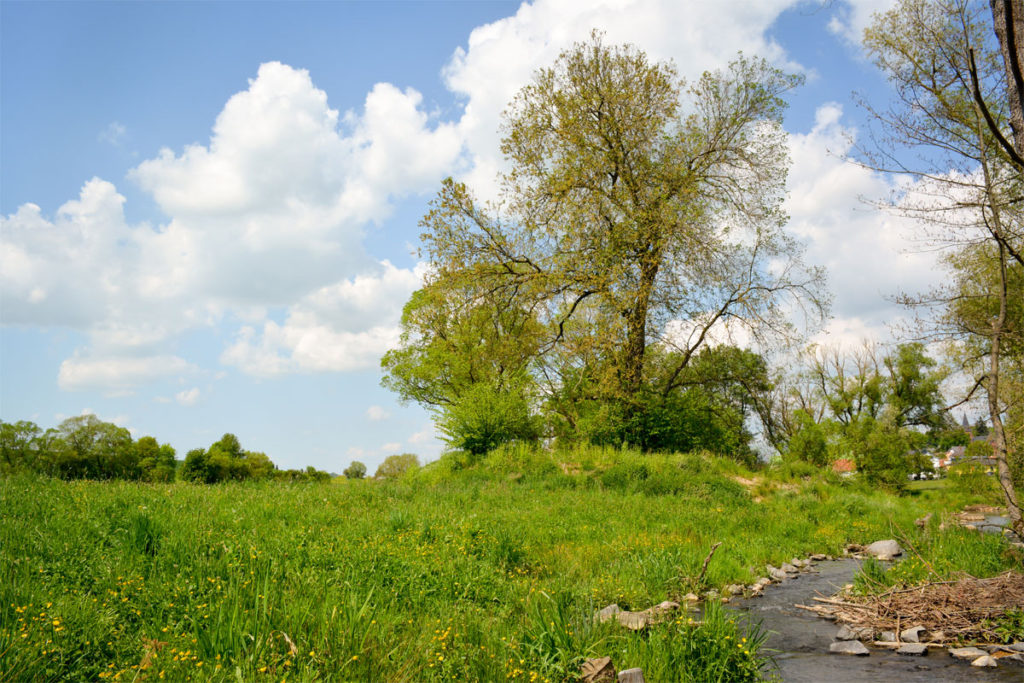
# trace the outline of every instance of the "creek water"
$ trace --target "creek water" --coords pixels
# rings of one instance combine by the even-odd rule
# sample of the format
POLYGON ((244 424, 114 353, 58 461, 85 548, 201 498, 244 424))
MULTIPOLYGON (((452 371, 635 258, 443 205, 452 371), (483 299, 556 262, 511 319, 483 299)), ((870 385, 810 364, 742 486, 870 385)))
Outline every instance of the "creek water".
POLYGON ((1024 679, 1024 666, 1016 663, 1005 663, 996 668, 980 669, 955 660, 943 649, 934 649, 925 657, 911 657, 898 655, 889 650, 869 647, 871 654, 865 657, 830 654, 828 650, 839 627, 835 623, 798 608, 794 604, 813 604, 813 597, 829 597, 851 580, 860 565, 860 560, 843 559, 816 563, 813 570, 768 586, 761 597, 744 599, 730 603, 730 607, 743 613, 770 633, 766 646, 771 649, 782 679, 787 683, 859 683, 900 683, 950 681, 993 681, 1022 683, 1024 679))

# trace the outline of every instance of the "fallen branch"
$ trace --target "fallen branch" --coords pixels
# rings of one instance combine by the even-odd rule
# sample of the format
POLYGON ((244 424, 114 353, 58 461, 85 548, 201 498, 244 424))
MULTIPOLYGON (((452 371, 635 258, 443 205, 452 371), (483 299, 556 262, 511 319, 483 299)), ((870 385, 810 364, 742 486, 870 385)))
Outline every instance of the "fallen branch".
POLYGON ((710 562, 715 552, 722 542, 717 542, 711 547, 710 551, 704 560, 702 568, 697 580, 696 585, 699 586, 703 585, 704 579, 710 562))

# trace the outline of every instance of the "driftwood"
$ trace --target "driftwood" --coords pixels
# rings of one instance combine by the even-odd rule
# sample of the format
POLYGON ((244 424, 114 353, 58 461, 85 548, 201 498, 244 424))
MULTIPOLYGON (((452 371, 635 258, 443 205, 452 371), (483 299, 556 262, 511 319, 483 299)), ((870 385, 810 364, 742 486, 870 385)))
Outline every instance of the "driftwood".
POLYGON ((702 586, 710 562, 717 548, 722 545, 722 542, 716 542, 711 548, 703 563, 701 571, 697 579, 696 586, 702 586))
MULTIPOLYGON (((813 598, 823 606, 796 606, 834 619, 839 623, 872 628, 875 632, 892 631, 898 635, 905 626, 920 626, 933 634, 943 633, 943 640, 958 639, 990 639, 987 622, 1011 610, 1024 608, 1024 574, 1011 571, 988 579, 979 579, 966 575, 956 580, 930 583, 910 588, 890 590, 879 595, 866 597, 846 596, 842 599, 830 598, 813 598)), ((878 645, 882 647, 898 647, 900 643, 878 645)))

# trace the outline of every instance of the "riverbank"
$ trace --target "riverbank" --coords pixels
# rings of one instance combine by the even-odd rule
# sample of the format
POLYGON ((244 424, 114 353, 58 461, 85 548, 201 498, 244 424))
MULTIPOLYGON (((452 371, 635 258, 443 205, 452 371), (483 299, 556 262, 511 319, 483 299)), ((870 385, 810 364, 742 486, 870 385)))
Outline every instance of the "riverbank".
MULTIPOLYGON (((721 662, 742 671, 763 670, 763 652, 754 646, 757 634, 725 625, 713 634, 678 623, 659 646, 614 624, 593 626, 593 612, 613 602, 629 611, 756 581, 766 569, 815 552, 839 555, 848 543, 901 534, 917 545, 925 536, 913 520, 978 501, 947 489, 900 497, 830 478, 744 471, 733 464, 695 456, 646 457, 644 471, 608 452, 576 456, 573 469, 549 462, 508 462, 441 474, 427 472, 396 482, 351 481, 332 485, 237 484, 205 486, 56 481, 24 477, 0 479, 0 653, 0 678, 44 680, 84 679, 194 679, 331 678, 337 680, 562 680, 577 675, 583 658, 613 654, 619 668, 642 667, 650 680, 696 680, 721 662), (714 643, 721 660, 700 661, 693 644, 714 643), (704 572, 701 567, 712 545, 722 543, 704 572)), ((997 574, 1021 562, 994 536, 948 527, 926 557, 940 571, 967 571, 979 577, 997 574)))

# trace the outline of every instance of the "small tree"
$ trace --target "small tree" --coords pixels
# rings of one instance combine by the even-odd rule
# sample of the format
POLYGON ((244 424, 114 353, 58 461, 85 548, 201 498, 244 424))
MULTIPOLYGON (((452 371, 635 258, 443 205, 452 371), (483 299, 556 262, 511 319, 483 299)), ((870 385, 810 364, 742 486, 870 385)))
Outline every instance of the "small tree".
POLYGON ((394 455, 388 456, 381 464, 376 471, 375 478, 380 479, 398 479, 408 472, 417 468, 420 466, 418 458, 415 454, 407 454, 394 455))
POLYGON ((449 445, 476 455, 482 455, 505 443, 536 440, 539 434, 537 422, 531 414, 529 403, 522 389, 516 386, 502 390, 488 383, 476 383, 466 391, 459 402, 445 407, 438 422, 439 429, 444 434, 449 445))
POLYGON ((348 467, 343 471, 343 475, 348 479, 362 479, 365 477, 367 470, 366 465, 359 461, 352 461, 348 467))

